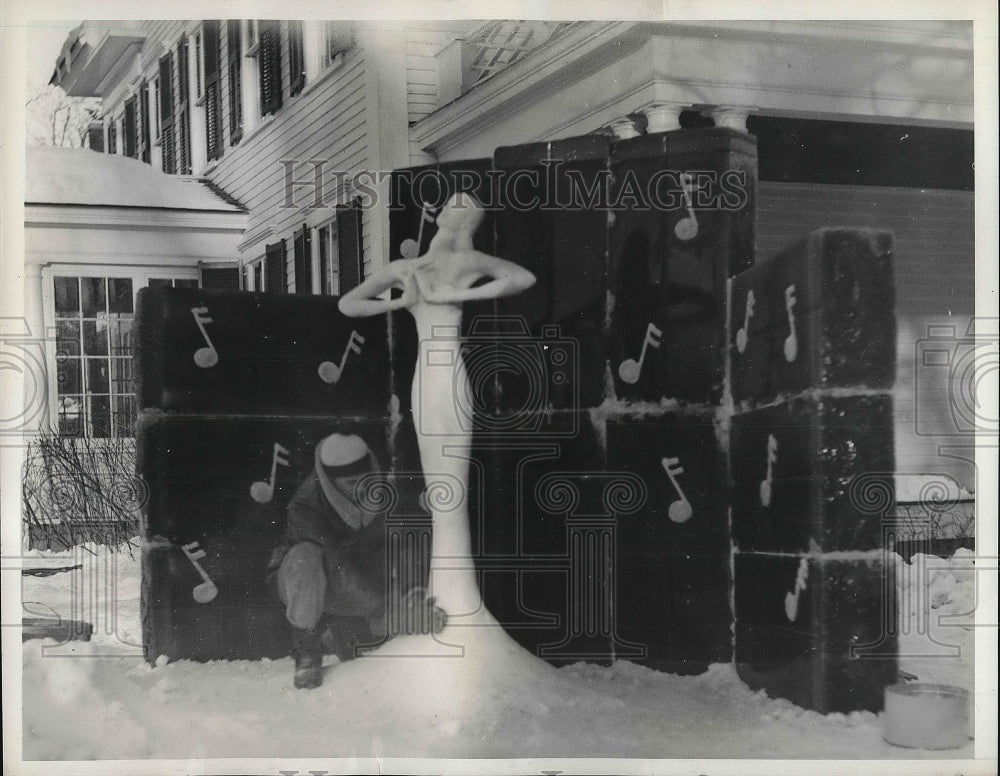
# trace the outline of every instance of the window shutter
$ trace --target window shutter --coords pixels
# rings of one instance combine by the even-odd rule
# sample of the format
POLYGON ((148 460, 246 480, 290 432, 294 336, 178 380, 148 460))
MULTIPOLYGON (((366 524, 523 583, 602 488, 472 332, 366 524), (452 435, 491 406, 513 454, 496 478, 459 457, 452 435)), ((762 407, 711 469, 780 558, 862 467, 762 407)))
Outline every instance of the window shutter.
POLYGON ((207 159, 210 161, 221 157, 223 153, 220 60, 220 30, 221 24, 219 20, 206 20, 203 24, 203 38, 205 87, 205 106, 207 149, 207 159))
POLYGON ((284 240, 266 246, 265 253, 266 291, 270 293, 283 293, 287 292, 286 279, 286 252, 284 240))
POLYGON ((117 154, 117 120, 112 116, 109 122, 108 131, 108 154, 117 154))
POLYGON ((150 122, 148 82, 143 80, 139 92, 139 129, 137 141, 138 147, 137 157, 147 164, 151 162, 150 122))
POLYGON ((227 20, 227 62, 229 86, 229 111, 230 115, 229 128, 231 145, 235 145, 241 140, 243 131, 242 100, 242 55, 241 24, 240 20, 227 20))
POLYGON ((104 125, 102 121, 92 121, 88 126, 87 135, 89 148, 94 151, 100 152, 104 152, 104 125))
POLYGON ((206 265, 199 262, 199 286, 203 289, 208 289, 230 291, 241 291, 241 269, 239 263, 206 265))
POLYGON ((276 112, 282 105, 281 60, 279 22, 275 20, 260 20, 259 25, 259 46, 257 56, 260 76, 259 81, 261 100, 261 116, 276 112))
POLYGON ((162 155, 162 168, 165 173, 172 174, 176 172, 175 157, 176 150, 174 121, 173 76, 173 55, 169 53, 160 59, 159 64, 160 108, 160 139, 162 155))
POLYGON ((177 69, 176 116, 178 124, 177 135, 177 172, 181 174, 191 174, 190 145, 190 91, 188 53, 189 45, 186 35, 179 40, 177 51, 177 69))
POLYGON ((301 92, 305 83, 305 71, 303 37, 303 21, 288 21, 288 40, 290 75, 290 95, 294 96, 301 92))
POLYGON ((294 240, 294 265, 296 293, 312 293, 311 252, 311 238, 309 228, 304 224, 300 230, 295 233, 294 240))
POLYGON ((123 151, 124 155, 132 158, 136 158, 136 138, 137 134, 136 119, 136 100, 134 96, 125 101, 124 108, 123 140, 124 146, 123 151))
POLYGON ((337 220, 337 225, 340 283, 340 294, 343 295, 360 284, 362 277, 362 228, 361 211, 358 199, 353 199, 350 205, 338 209, 337 220))

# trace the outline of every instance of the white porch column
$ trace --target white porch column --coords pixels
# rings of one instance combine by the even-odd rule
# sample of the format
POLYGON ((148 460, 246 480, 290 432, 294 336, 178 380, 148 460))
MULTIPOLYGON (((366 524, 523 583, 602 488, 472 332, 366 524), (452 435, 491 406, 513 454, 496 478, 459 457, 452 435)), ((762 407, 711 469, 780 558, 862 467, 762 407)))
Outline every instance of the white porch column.
POLYGON ((711 115, 717 127, 723 127, 737 130, 743 132, 747 132, 746 122, 753 109, 746 107, 719 106, 711 111, 711 115))
POLYGON ((637 137, 641 134, 634 120, 626 116, 617 119, 611 122, 610 126, 616 138, 620 140, 624 140, 637 137))
POLYGON ((640 109, 647 119, 647 133, 673 131, 681 128, 679 118, 684 106, 674 103, 656 102, 640 109))
POLYGON ((49 415, 49 360, 50 344, 46 338, 44 315, 42 267, 36 263, 24 262, 24 306, 25 334, 27 339, 25 356, 31 358, 25 362, 24 387, 24 401, 23 430, 26 437, 31 437, 48 423, 49 415))

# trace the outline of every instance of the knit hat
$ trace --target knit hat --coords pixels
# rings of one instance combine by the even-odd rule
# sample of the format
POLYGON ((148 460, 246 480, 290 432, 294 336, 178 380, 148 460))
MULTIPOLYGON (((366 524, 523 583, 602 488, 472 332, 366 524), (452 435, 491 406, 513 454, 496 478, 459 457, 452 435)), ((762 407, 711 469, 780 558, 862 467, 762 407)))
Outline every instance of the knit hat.
POLYGON ((376 514, 367 510, 358 500, 358 495, 352 490, 345 490, 343 484, 339 483, 339 478, 365 474, 376 471, 375 459, 364 440, 355 435, 345 435, 334 433, 322 440, 315 448, 315 471, 322 490, 327 500, 347 525, 356 529, 370 524, 376 514))
POLYGON ((371 470, 369 458, 370 451, 363 439, 356 435, 346 435, 335 433, 322 440, 317 447, 317 463, 323 467, 327 476, 332 478, 348 476, 367 472, 371 470))

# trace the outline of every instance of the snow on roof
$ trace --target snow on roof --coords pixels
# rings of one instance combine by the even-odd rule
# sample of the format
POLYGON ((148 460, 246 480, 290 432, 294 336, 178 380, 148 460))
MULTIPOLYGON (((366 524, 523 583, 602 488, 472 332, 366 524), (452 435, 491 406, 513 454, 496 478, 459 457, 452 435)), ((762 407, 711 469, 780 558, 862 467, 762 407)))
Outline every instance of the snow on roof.
POLYGON ((213 211, 243 212, 241 208, 221 197, 204 182, 195 178, 167 175, 147 164, 132 158, 101 153, 88 149, 75 149, 51 147, 34 147, 26 149, 25 203, 175 209, 213 211))

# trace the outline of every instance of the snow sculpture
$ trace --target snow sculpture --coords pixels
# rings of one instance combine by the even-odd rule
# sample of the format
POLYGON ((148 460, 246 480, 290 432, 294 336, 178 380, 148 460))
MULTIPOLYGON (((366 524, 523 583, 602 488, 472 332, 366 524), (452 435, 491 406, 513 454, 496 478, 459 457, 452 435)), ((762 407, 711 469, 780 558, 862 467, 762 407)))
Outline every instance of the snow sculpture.
POLYGON ((462 302, 497 298, 521 293, 535 283, 534 275, 518 265, 473 249, 473 235, 483 218, 482 206, 469 194, 453 194, 437 217, 438 230, 424 256, 395 260, 340 299, 340 311, 351 317, 372 316, 404 308, 413 316, 421 345, 411 390, 413 412, 432 525, 431 594, 448 614, 450 624, 500 627, 482 603, 474 572, 467 501, 472 420, 468 415, 472 404, 470 384, 461 353, 462 302), (378 298, 393 287, 403 291, 398 299, 378 298))

